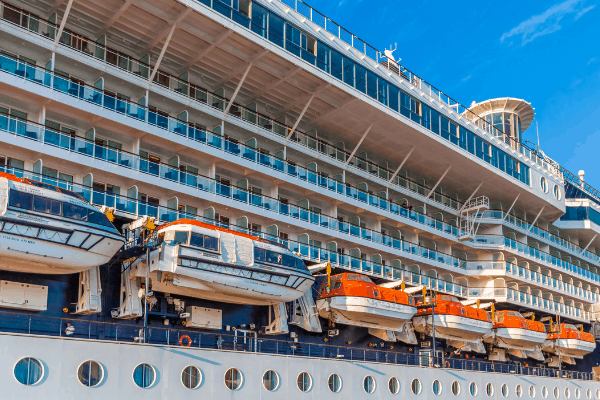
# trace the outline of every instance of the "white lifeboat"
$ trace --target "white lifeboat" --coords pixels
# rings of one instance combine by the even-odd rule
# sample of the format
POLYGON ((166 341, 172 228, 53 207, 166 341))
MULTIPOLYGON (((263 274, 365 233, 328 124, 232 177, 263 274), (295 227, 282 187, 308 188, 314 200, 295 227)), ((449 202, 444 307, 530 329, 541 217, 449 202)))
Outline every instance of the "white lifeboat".
MULTIPOLYGON (((302 260, 286 247, 278 243, 254 236, 189 219, 181 219, 159 227, 158 234, 165 235, 161 247, 151 253, 150 269, 151 289, 155 291, 230 303, 258 305, 268 305, 297 300, 314 283, 314 279, 302 260)), ((132 264, 132 277, 146 277, 146 257, 144 256, 132 264)))
POLYGON ((348 325, 395 331, 401 330, 403 325, 413 317, 417 310, 413 304, 413 300, 403 291, 381 287, 372 282, 367 276, 351 273, 343 273, 331 277, 331 284, 323 283, 317 301, 317 307, 320 316, 337 323, 348 325))
POLYGON ((484 310, 464 305, 454 296, 438 294, 434 315, 432 315, 431 308, 426 308, 419 310, 418 314, 413 319, 413 323, 414 327, 417 332, 424 333, 431 336, 434 327, 436 338, 457 341, 463 343, 473 343, 477 342, 487 333, 492 329, 492 323, 484 310))
POLYGON ((484 342, 493 344, 501 348, 523 350, 531 350, 545 342, 547 335, 543 323, 538 321, 526 320, 519 312, 503 310, 494 312, 494 326, 491 332, 484 337, 484 342))
POLYGON ((105 215, 74 192, 44 183, 18 177, 14 175, 0 172, 0 269, 28 273, 55 274, 66 274, 84 271, 108 262, 122 246, 125 241, 105 215))
POLYGON ((596 347, 596 344, 593 335, 590 333, 581 331, 571 324, 562 323, 555 327, 555 332, 549 333, 547 339, 542 345, 543 350, 552 354, 575 358, 580 358, 594 351, 596 347))

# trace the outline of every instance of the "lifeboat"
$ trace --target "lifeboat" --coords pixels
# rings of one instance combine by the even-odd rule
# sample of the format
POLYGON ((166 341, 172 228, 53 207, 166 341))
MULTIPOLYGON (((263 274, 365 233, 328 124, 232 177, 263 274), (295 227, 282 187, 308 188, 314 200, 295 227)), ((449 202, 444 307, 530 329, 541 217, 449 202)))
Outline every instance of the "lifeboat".
MULTIPOLYGON (((298 299, 313 285, 314 279, 302 260, 282 244, 254 236, 189 219, 181 219, 158 227, 158 233, 162 240, 160 247, 150 253, 150 270, 151 288, 155 291, 230 303, 258 305, 272 305, 298 299)), ((146 278, 146 257, 143 256, 132 264, 132 273, 129 278, 146 278)))
MULTIPOLYGON (((433 317, 431 308, 422 308, 413 319, 413 324, 416 331, 422 333, 431 335, 433 326, 435 329, 435 334, 436 338, 444 339, 466 343, 473 343, 478 341, 487 333, 491 330, 492 324, 485 310, 463 305, 455 296, 437 294, 435 310, 433 317)), ((420 301, 418 305, 424 305, 420 301)))
POLYGON ((351 273, 345 273, 332 276, 330 286, 326 280, 321 287, 317 301, 317 307, 320 316, 337 323, 348 325, 372 328, 383 330, 398 331, 402 330, 404 324, 414 316, 417 310, 413 303, 413 299, 408 296, 404 291, 381 287, 372 282, 367 276, 351 273))
POLYGON ((59 274, 77 273, 107 263, 122 246, 125 241, 105 215, 74 192, 44 183, 0 172, 0 269, 28 273, 59 274))
POLYGON ((527 350, 531 350, 545 342, 547 335, 544 326, 542 322, 525 319, 519 312, 506 310, 493 312, 493 328, 491 332, 484 337, 484 342, 493 344, 498 347, 509 349, 527 350))
POLYGON ((558 326, 554 326, 554 332, 549 333, 546 340, 542 345, 542 349, 552 354, 575 358, 581 358, 585 355, 594 351, 596 344, 593 335, 590 333, 581 331, 571 324, 562 323, 558 326))

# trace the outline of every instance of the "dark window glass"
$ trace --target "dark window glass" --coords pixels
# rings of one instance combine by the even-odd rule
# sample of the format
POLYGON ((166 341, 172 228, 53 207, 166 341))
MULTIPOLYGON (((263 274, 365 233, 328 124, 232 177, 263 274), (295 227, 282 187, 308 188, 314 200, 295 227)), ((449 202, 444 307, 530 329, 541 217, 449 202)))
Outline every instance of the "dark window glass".
POLYGON ((75 205, 67 203, 63 203, 63 216, 67 218, 78 220, 87 221, 88 210, 82 207, 75 205))
POLYGON ((88 210, 88 222, 108 227, 113 228, 112 224, 108 219, 106 215, 98 211, 92 210, 88 210))
POLYGON ((377 99, 377 76, 373 73, 371 71, 367 71, 367 94, 371 97, 375 99, 377 99))
POLYGON ((335 77, 341 80, 343 80, 343 61, 342 63, 343 58, 341 54, 333 50, 331 50, 331 74, 335 77))
POLYGON ((388 103, 388 86, 389 86, 387 82, 379 78, 378 81, 378 100, 385 105, 389 104, 388 103))
POLYGON ((266 38, 267 36, 267 24, 268 14, 267 10, 255 2, 252 2, 252 20, 251 27, 252 31, 266 38))
MULTIPOLYGON (((269 14, 269 40, 274 43, 281 47, 285 46, 284 45, 284 29, 285 25, 284 20, 273 14, 269 14)), ((255 3, 254 2, 252 6, 253 8, 255 3)))
POLYGON ((360 279, 358 275, 353 274, 349 274, 347 277, 347 280, 352 281, 359 281, 360 279))
POLYGON ((281 264, 284 266, 292 268, 297 268, 296 258, 292 256, 283 254, 285 255, 281 255, 281 264))
POLYGON ((356 89, 364 93, 366 93, 366 69, 361 66, 357 64, 355 66, 355 78, 356 86, 355 84, 356 89))
POLYGON ((347 84, 353 87, 354 87, 354 69, 355 63, 352 61, 344 57, 343 61, 343 65, 344 71, 343 70, 344 82, 347 84))
POLYGON ((255 247, 254 250, 254 256, 256 261, 262 261, 262 262, 266 261, 266 250, 264 249, 259 248, 255 247))
POLYGON ((268 250, 267 249, 266 262, 276 264, 281 264, 282 255, 278 253, 268 250))
POLYGON ((62 202, 38 196, 34 196, 33 210, 39 212, 49 214, 57 215, 61 216, 61 203, 62 202))
POLYGON ((172 242, 173 245, 183 244, 187 244, 188 236, 188 232, 182 231, 176 231, 174 235, 172 242))
POLYGON ((31 210, 33 201, 33 195, 28 193, 21 192, 14 190, 10 190, 9 197, 9 206, 27 210, 31 210))
POLYGON ((195 233, 192 233, 191 235, 190 242, 190 246, 203 247, 204 247, 204 235, 195 233))
POLYGON ((51 185, 36 181, 28 181, 33 185, 42 188, 48 189, 57 192, 58 190, 58 188, 52 185, 51 185))
POLYGON ((389 107, 398 112, 399 110, 399 89, 392 85, 390 85, 389 88, 389 107))
POLYGON ((340 289, 342 285, 341 281, 336 281, 333 285, 332 289, 335 290, 336 290, 340 289))
POLYGON ((216 237, 206 236, 205 234, 204 239, 204 247, 211 250, 218 251, 219 248, 218 243, 218 238, 216 237))
POLYGON ((369 283, 372 283, 371 279, 369 277, 362 275, 360 277, 361 281, 369 283))
POLYGON ((317 67, 324 71, 328 73, 330 72, 330 48, 320 42, 317 42, 317 67))

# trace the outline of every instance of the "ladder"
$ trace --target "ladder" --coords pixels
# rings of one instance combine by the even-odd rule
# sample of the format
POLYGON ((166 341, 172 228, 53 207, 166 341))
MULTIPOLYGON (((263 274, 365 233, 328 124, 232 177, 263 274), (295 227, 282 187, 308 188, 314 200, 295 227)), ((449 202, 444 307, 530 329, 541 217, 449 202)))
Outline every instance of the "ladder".
POLYGON ((471 200, 463 205, 464 206, 460 209, 459 240, 464 241, 475 239, 476 234, 483 215, 483 211, 488 210, 489 208, 489 198, 485 196, 481 196, 471 200))

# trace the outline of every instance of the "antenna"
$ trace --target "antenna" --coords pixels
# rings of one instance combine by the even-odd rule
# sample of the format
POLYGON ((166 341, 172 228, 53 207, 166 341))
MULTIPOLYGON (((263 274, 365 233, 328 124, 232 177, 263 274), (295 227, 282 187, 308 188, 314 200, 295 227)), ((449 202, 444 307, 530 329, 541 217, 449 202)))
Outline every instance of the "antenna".
MULTIPOLYGON (((395 43, 395 48, 392 49, 392 47, 390 44, 390 49, 388 50, 387 48, 384 52, 385 56, 390 60, 394 62, 396 62, 395 58, 394 60, 393 52, 397 50, 397 43, 395 43)), ((400 61, 400 60, 401 59, 397 60, 400 61)))

